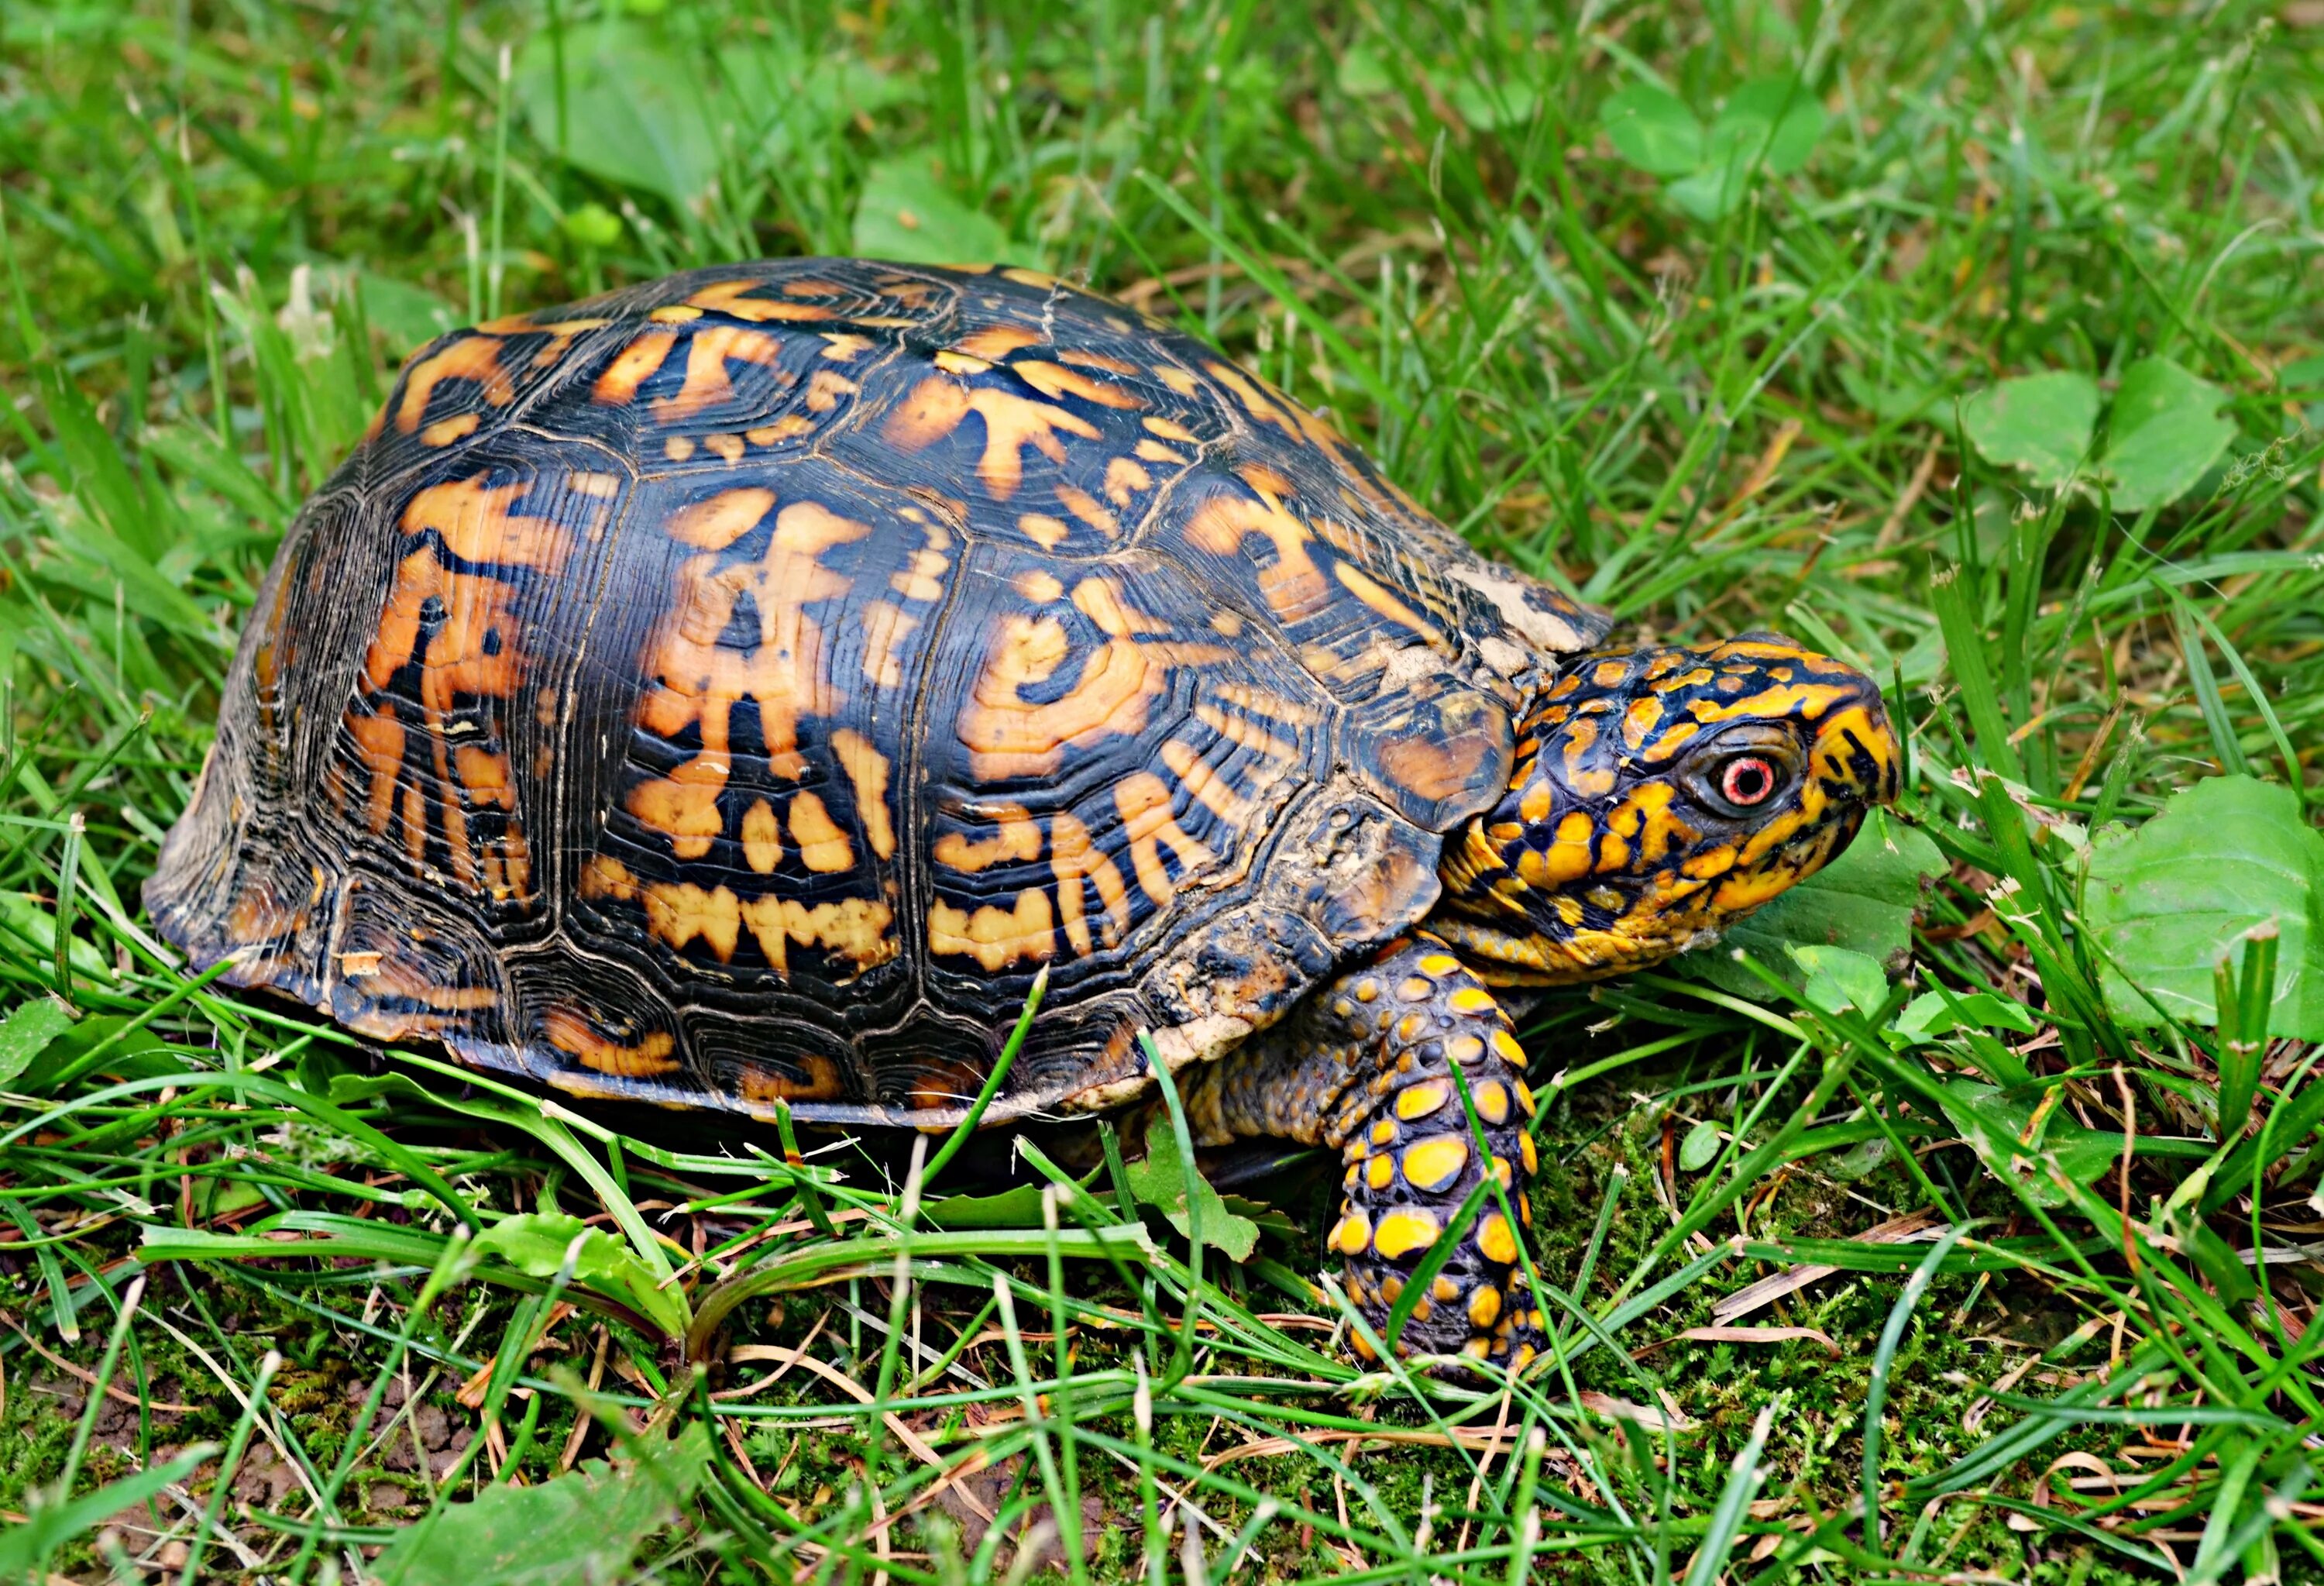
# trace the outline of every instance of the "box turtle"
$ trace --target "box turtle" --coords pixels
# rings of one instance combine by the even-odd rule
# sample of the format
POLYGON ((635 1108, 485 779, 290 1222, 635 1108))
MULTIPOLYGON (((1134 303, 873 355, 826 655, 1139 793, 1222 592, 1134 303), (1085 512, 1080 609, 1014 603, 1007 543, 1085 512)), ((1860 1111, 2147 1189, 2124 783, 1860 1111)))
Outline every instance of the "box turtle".
POLYGON ((1832 859, 1896 784, 1898 752, 1872 679, 1769 633, 1701 648, 1599 649, 1609 618, 1476 553, 1406 497, 1323 418, 1158 321, 1038 274, 814 258, 701 271, 446 336, 410 361, 366 439, 298 518, 276 558, 226 680, 215 750, 144 894, 162 936, 228 984, 286 994, 372 1038, 438 1043, 466 1064, 594 1098, 938 1130, 963 1118, 1044 965, 1047 997, 987 1118, 999 1125, 1136 1103, 1151 1090, 1140 1031, 1175 1074, 1199 1144, 1270 1135, 1342 1150, 1346 1199, 1329 1236, 1351 1300, 1378 1325, 1436 1241, 1456 1241, 1410 1311, 1398 1348, 1521 1364, 1539 1335, 1518 1248, 1536 1156, 1509 998, 1649 964, 1711 936, 1832 859), (1487 1173, 1507 1194, 1458 1214, 1487 1173))

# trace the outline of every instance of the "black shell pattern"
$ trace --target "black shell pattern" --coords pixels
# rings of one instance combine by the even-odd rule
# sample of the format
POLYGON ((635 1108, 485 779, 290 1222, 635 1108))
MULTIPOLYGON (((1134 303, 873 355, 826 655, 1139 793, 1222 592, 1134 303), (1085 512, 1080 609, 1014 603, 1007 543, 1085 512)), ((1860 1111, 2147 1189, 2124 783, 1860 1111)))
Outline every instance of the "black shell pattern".
POLYGON ((371 435, 296 520, 230 670, 215 751, 145 895, 162 934, 202 969, 239 954, 223 980, 292 997, 374 1038, 440 1042, 464 1061, 583 1094, 832 1120, 945 1125, 978 1091, 1038 968, 1051 973, 1044 1010, 991 1117, 1105 1105, 1142 1087, 1141 1028, 1170 1064, 1214 1056, 1279 1017, 1322 975, 1418 920, 1436 899, 1440 835, 1506 788, 1516 713, 1559 655, 1595 641, 1605 619, 1477 555, 1392 486, 1328 424, 1185 335, 1038 274, 815 259, 705 270, 442 337, 407 364, 371 435))

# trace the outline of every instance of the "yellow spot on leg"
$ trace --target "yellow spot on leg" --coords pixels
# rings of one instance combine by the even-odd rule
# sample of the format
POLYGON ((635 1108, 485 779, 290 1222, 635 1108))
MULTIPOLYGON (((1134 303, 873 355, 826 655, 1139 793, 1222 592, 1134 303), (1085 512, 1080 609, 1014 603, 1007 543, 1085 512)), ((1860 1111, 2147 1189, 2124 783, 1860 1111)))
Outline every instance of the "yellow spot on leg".
POLYGON ((1462 1171, 1469 1158, 1469 1147, 1464 1140, 1452 1135, 1425 1140, 1408 1148, 1404 1157, 1404 1170, 1408 1182, 1420 1190, 1433 1193, 1450 1184, 1462 1171))
POLYGON ((1434 1112, 1445 1103, 1449 1095, 1449 1086, 1442 1081, 1432 1081, 1408 1087, 1398 1094, 1396 1104, 1396 1114, 1400 1120, 1410 1120, 1425 1117, 1434 1112))
POLYGON ((1362 1212, 1351 1209, 1333 1231, 1330 1245, 1350 1257, 1363 1255, 1370 1243, 1371 1231, 1369 1221, 1362 1212))
POLYGON ((1516 1262, 1517 1252, 1516 1238, 1506 1218, 1499 1211, 1487 1215, 1480 1225, 1477 1236, 1478 1246, 1488 1259, 1504 1265, 1516 1262))
POLYGON ((1383 1259, 1395 1259, 1430 1246, 1441 1233, 1441 1227, 1434 1215, 1423 1210, 1406 1207, 1392 1211, 1381 1218, 1373 1234, 1374 1248, 1383 1259))
POLYGON ((1502 1306, 1501 1296, 1497 1288, 1488 1286, 1479 1288, 1471 1297, 1467 1307, 1467 1313, 1471 1324, 1481 1331, 1490 1329, 1499 1318, 1502 1306))

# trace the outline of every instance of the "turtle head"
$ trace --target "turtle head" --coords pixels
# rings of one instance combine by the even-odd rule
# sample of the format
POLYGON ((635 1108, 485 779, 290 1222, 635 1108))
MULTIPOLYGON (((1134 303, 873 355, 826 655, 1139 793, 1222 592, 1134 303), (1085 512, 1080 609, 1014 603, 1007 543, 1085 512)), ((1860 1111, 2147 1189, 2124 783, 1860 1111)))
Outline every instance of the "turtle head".
POLYGON ((1646 966, 1711 938, 1839 855, 1854 836, 1869 807, 1896 797, 1902 757, 1876 684, 1868 675, 1776 635, 1755 632, 1713 647, 1591 652, 1576 658, 1525 717, 1509 792, 1446 844, 1444 900, 1429 928, 1509 980, 1539 983, 1590 980, 1646 966))

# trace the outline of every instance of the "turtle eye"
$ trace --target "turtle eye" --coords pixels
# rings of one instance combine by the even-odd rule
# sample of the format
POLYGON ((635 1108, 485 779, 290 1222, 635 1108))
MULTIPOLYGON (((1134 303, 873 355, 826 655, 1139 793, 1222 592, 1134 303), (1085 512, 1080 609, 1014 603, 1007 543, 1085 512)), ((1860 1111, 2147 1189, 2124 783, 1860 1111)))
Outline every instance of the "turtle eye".
POLYGON ((1728 761, 1720 772, 1719 788, 1720 794, 1729 804, 1741 808, 1752 808, 1763 804, 1774 795, 1778 785, 1778 773, 1767 758, 1757 755, 1741 755, 1728 761))

